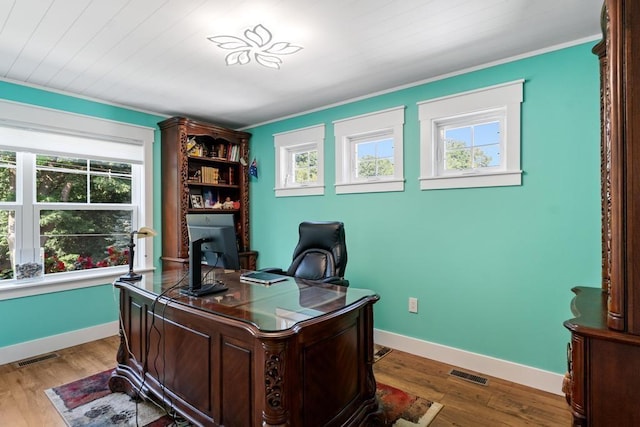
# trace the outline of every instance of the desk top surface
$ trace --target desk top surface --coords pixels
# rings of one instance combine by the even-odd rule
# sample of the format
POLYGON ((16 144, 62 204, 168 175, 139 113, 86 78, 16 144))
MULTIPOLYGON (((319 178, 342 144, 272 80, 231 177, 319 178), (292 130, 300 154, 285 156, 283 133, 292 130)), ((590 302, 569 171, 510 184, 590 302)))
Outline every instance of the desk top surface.
POLYGON ((240 272, 213 269, 207 273, 211 276, 215 273, 215 280, 221 280, 229 289, 225 291, 200 297, 193 297, 181 294, 180 289, 188 287, 188 276, 186 270, 173 270, 165 272, 152 272, 144 274, 141 281, 132 283, 116 281, 116 286, 141 289, 161 298, 163 302, 174 302, 197 308, 207 312, 252 324, 260 330, 265 332, 282 331, 292 328, 299 322, 311 319, 343 309, 360 301, 376 301, 380 298, 371 290, 317 283, 289 277, 285 280, 267 286, 259 284, 240 282, 240 272))

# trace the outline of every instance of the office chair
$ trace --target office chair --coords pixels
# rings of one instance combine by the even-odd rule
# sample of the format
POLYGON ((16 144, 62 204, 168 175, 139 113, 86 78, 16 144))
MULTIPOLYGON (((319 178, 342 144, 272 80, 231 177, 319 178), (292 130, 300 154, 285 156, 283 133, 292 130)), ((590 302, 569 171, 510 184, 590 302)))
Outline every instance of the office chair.
POLYGON ((350 284, 344 277, 347 261, 347 254, 344 223, 337 222, 302 222, 299 226, 299 241, 293 253, 292 263, 286 271, 275 268, 269 268, 261 270, 319 282, 335 284, 346 287, 350 284))

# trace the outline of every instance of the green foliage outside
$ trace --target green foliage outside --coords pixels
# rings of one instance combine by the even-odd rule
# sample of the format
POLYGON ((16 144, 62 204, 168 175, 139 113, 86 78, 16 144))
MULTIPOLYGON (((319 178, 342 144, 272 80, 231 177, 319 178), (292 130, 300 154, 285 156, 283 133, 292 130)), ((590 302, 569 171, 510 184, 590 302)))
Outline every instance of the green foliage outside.
POLYGON ((463 141, 453 140, 448 140, 445 142, 446 146, 446 156, 445 165, 447 170, 460 170, 486 167, 490 165, 492 158, 484 153, 482 149, 467 147, 463 141))
MULTIPOLYGON (((132 211, 127 205, 131 203, 131 165, 51 156, 38 156, 36 158, 36 202, 41 203, 55 203, 60 205, 44 205, 40 213, 40 244, 45 250, 45 273, 50 273, 127 264, 129 235, 132 227, 132 211), (100 206, 105 209, 83 209, 85 207, 107 204, 122 204, 123 208, 100 206), (73 209, 63 209, 72 204, 73 209)), ((0 266, 2 278, 12 278, 11 252, 14 235, 14 221, 19 220, 12 209, 0 210, 0 266)), ((0 154, 0 201, 15 202, 16 178, 15 155, 5 152, 0 154)))
POLYGON ((378 158, 372 155, 366 155, 359 159, 358 165, 357 176, 360 177, 392 176, 394 173, 394 166, 391 160, 387 158, 378 158))
POLYGON ((314 150, 302 153, 297 153, 295 156, 295 183, 301 184, 317 182, 318 167, 317 160, 317 156, 318 152, 314 150))

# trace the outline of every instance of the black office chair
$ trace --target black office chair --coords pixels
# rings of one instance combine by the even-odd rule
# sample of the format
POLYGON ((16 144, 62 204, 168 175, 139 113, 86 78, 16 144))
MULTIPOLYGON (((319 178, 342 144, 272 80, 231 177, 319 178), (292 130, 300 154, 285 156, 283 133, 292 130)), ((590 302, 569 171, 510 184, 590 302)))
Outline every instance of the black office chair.
POLYGON ((347 287, 349 283, 344 277, 347 261, 347 253, 344 226, 343 222, 302 222, 299 226, 299 241, 293 253, 293 259, 290 267, 286 270, 270 268, 262 270, 318 282, 335 284, 347 287))

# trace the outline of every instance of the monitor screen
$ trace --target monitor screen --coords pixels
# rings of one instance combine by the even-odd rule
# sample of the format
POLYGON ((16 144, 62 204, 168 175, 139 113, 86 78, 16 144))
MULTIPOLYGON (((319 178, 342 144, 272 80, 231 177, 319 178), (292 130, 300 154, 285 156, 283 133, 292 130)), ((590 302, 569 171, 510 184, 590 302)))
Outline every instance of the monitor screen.
POLYGON ((240 270, 235 229, 234 214, 224 214, 187 214, 186 218, 190 244, 196 240, 205 238, 211 241, 201 243, 201 249, 203 260, 207 265, 229 269, 240 270), (230 230, 220 230, 217 228, 229 228, 230 230))
POLYGON ((209 266, 235 270, 240 270, 235 231, 233 227, 225 226, 208 226, 188 225, 188 229, 190 244, 190 252, 199 250, 201 256, 200 261, 205 263, 209 266))
POLYGON ((234 215, 230 213, 225 213, 223 214, 186 214, 186 220, 188 225, 195 226, 227 226, 235 228, 234 215))
POLYGON ((203 283, 202 272, 202 262, 210 266, 228 269, 239 270, 240 267, 234 223, 232 214, 208 214, 196 215, 188 214, 186 218, 189 237, 189 288, 184 292, 195 297, 218 291, 222 288, 214 283, 203 283))

